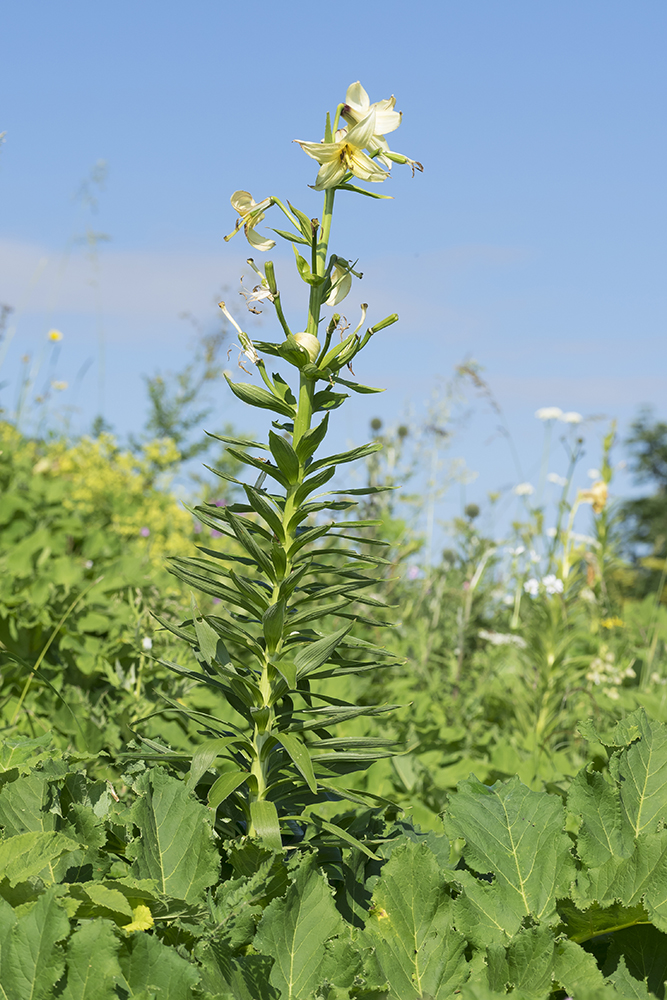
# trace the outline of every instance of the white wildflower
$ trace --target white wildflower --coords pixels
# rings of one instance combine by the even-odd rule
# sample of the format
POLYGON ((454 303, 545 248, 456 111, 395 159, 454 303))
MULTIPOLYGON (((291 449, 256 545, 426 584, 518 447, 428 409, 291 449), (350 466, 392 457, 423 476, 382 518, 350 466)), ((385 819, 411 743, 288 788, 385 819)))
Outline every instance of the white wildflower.
POLYGON ((152 650, 152 639, 149 636, 143 637, 141 645, 143 650, 148 651, 152 650))
POLYGON ((587 472, 587 476, 592 480, 596 480, 601 478, 601 473, 599 469, 595 468, 590 468, 587 472))
POLYGON ((536 597, 539 591, 539 581, 535 578, 529 578, 524 584, 524 590, 528 595, 532 597, 536 597))
POLYGON ((548 481, 562 487, 566 486, 568 481, 567 478, 556 473, 550 473, 546 476, 548 481))
POLYGON ((562 419, 563 411, 557 407, 544 407, 537 410, 535 414, 536 418, 543 421, 562 419))
POLYGON ((515 485, 513 492, 518 496, 528 496, 532 495, 535 491, 534 487, 529 482, 526 482, 515 485))
POLYGON ((561 417, 559 418, 562 422, 574 425, 581 423, 583 419, 582 415, 574 411, 570 411, 563 413, 561 417))
POLYGON ((555 574, 548 574, 543 578, 542 582, 548 595, 551 595, 563 593, 564 586, 563 581, 557 578, 555 574))

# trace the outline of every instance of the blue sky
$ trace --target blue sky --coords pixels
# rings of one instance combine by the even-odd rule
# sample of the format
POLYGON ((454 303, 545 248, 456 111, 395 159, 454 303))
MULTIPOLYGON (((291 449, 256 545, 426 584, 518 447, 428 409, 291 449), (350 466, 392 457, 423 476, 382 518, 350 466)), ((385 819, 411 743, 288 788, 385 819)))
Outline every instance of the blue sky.
MULTIPOLYGON (((78 407, 81 428, 103 404, 105 418, 125 433, 141 423, 144 407, 141 373, 180 368, 188 359, 189 331, 177 314, 188 311, 206 323, 215 323, 215 298, 222 293, 242 316, 238 284, 249 251, 242 236, 223 244, 235 218, 228 199, 237 188, 288 197, 311 215, 319 214, 320 197, 309 190, 317 168, 291 140, 321 138, 324 113, 342 100, 348 83, 360 79, 374 100, 394 93, 404 118, 394 146, 425 164, 423 176, 395 167, 390 202, 340 198, 331 249, 359 260, 365 277, 344 305, 353 313, 363 299, 375 320, 396 309, 402 322, 380 335, 355 369, 360 380, 388 387, 383 397, 357 398, 339 413, 338 436, 360 443, 373 414, 390 422, 410 404, 418 417, 425 400, 465 357, 476 358, 505 413, 528 479, 539 462, 542 428, 532 414, 541 405, 618 418, 623 429, 643 402, 667 417, 665 137, 667 7, 663 2, 484 0, 336 5, 256 3, 247 7, 209 0, 88 3, 5 0, 0 15, 0 129, 8 133, 0 159, 0 301, 15 306, 15 332, 1 376, 16 380, 20 355, 38 355, 50 326, 64 331, 56 375, 71 384, 60 399, 78 407), (72 198, 97 160, 106 160, 108 172, 95 215, 72 198), (99 244, 96 268, 73 240, 89 227, 111 239, 99 244), (104 346, 104 379, 97 376, 101 342, 104 346), (76 390, 76 373, 90 363, 76 390)), ((481 402, 451 451, 481 475, 466 490, 468 500, 517 479, 503 441, 494 435, 495 418, 481 402)), ((272 252, 297 327, 303 292, 292 276, 288 248, 272 252)), ((246 425, 248 420, 220 386, 218 416, 246 425)), ((590 423, 590 449, 584 467, 597 463, 597 441, 608 423, 590 423)), ((249 330, 270 338, 269 315, 249 330)), ((556 448, 553 471, 564 471, 556 448)))

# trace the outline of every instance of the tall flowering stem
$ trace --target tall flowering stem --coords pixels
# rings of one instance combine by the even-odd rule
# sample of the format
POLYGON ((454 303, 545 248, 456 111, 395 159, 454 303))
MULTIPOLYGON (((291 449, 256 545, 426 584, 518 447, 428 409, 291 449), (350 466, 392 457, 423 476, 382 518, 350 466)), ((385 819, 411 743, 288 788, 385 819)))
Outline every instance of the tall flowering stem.
POLYGON ((388 623, 374 616, 387 605, 374 594, 381 580, 383 542, 364 530, 381 524, 378 520, 332 518, 357 506, 357 496, 380 492, 384 487, 322 491, 340 466, 366 456, 382 446, 376 441, 339 454, 320 456, 332 413, 350 394, 379 392, 340 375, 377 332, 398 319, 394 313, 362 331, 368 306, 362 304, 358 328, 334 342, 341 316, 333 312, 321 342, 322 310, 343 300, 358 273, 352 263, 329 252, 336 191, 385 198, 351 181, 382 181, 393 162, 415 163, 389 150, 385 138, 376 132, 376 115, 393 131, 400 120, 392 98, 373 105, 357 82, 337 109, 332 130, 328 115, 323 143, 299 143, 321 165, 314 187, 325 192, 321 222, 274 195, 255 202, 248 191, 235 192, 231 201, 239 217, 227 240, 242 230, 253 247, 266 252, 276 243, 256 230, 270 208, 279 208, 292 228, 273 232, 293 246, 298 274, 310 288, 304 330, 292 332, 284 315, 274 265, 269 260, 263 269, 248 260, 261 281, 252 292, 244 291, 248 303, 272 303, 281 340, 253 342, 222 302, 221 307, 237 331, 244 364, 254 365, 263 385, 226 379, 232 392, 247 404, 275 415, 267 443, 222 436, 231 457, 253 471, 254 482, 237 480, 222 470, 215 474, 241 488, 244 502, 200 505, 192 513, 227 542, 223 550, 200 546, 197 556, 172 560, 173 572, 196 590, 218 599, 216 614, 201 614, 194 596, 192 618, 178 625, 161 619, 163 625, 190 645, 198 668, 166 664, 222 694, 234 711, 224 720, 177 705, 173 709, 188 717, 207 738, 193 751, 187 783, 209 802, 221 836, 254 835, 276 850, 314 833, 338 843, 355 843, 372 856, 372 847, 318 814, 317 804, 331 797, 375 804, 376 797, 341 784, 339 779, 397 751, 391 740, 336 736, 331 730, 348 719, 386 712, 395 706, 354 704, 328 694, 321 682, 391 665, 395 662, 385 648, 352 636, 357 621, 377 628, 388 623), (267 369, 265 357, 288 366, 288 378, 267 369), (336 129, 342 114, 350 127, 336 129), (298 386, 290 384, 289 373, 298 377, 298 386), (383 168, 375 162, 382 151, 383 168))

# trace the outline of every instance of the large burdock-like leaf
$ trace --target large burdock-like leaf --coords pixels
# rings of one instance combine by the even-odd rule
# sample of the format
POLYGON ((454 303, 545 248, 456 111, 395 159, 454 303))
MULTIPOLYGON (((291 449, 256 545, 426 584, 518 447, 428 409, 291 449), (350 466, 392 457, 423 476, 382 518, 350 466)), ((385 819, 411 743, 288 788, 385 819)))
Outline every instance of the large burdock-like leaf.
POLYGON ((120 984, 128 991, 129 997, 158 997, 162 1000, 185 1000, 192 996, 191 989, 199 980, 199 974, 195 966, 179 955, 175 949, 165 945, 156 937, 143 933, 132 934, 125 942, 119 956, 123 977, 120 984))
POLYGON ((56 860, 65 854, 75 851, 80 845, 63 834, 51 831, 47 832, 28 832, 0 841, 0 879, 7 877, 11 886, 39 875, 47 882, 55 881, 54 869, 56 860))
POLYGON ((299 1000, 310 995, 322 982, 320 967, 326 942, 343 930, 343 921, 335 906, 330 888, 325 877, 313 867, 313 862, 307 862, 300 867, 292 884, 284 897, 273 900, 265 910, 254 941, 254 947, 263 954, 274 959, 269 982, 277 989, 283 1000, 299 1000))
POLYGON ((465 870, 455 874, 464 891, 455 904, 457 927, 480 947, 495 943, 504 943, 514 935, 527 917, 549 924, 557 923, 556 898, 566 895, 576 872, 570 851, 571 843, 564 830, 565 812, 560 799, 555 796, 531 791, 517 777, 488 787, 472 777, 459 783, 458 790, 451 798, 445 814, 445 826, 450 838, 463 838, 466 843, 462 853, 465 863, 482 879, 465 870))
POLYGON ((641 739, 611 758, 609 767, 611 775, 619 782, 621 803, 623 815, 636 838, 643 832, 655 832, 658 822, 667 818, 667 727, 649 719, 643 709, 635 714, 641 739))
POLYGON ((374 949, 374 956, 388 984, 389 996, 401 1000, 425 997, 434 1000, 451 996, 467 979, 468 968, 464 958, 465 938, 452 927, 452 903, 445 884, 444 873, 427 844, 408 841, 393 850, 374 892, 371 910, 364 934, 365 941, 374 949))
POLYGON ((213 884, 218 877, 219 859, 213 840, 207 808, 196 801, 183 782, 169 775, 161 769, 155 769, 141 776, 134 786, 140 797, 131 809, 131 818, 142 833, 128 848, 127 856, 134 859, 134 873, 140 878, 154 878, 163 893, 188 902, 193 902, 199 899, 204 889, 213 884))
POLYGON ((122 982, 122 972, 117 956, 120 942, 114 931, 113 922, 103 919, 83 922, 72 936, 68 944, 67 953, 67 983, 62 996, 62 1000, 116 1000, 118 995, 115 988, 117 983, 122 982))
MULTIPOLYGON (((52 988, 61 977, 65 965, 62 948, 59 944, 69 933, 70 927, 66 913, 53 887, 41 895, 33 906, 16 921, 3 936, 0 963, 0 999, 5 1000, 37 1000, 50 995, 52 988)), ((8 906, 2 899, 2 910, 8 906)))

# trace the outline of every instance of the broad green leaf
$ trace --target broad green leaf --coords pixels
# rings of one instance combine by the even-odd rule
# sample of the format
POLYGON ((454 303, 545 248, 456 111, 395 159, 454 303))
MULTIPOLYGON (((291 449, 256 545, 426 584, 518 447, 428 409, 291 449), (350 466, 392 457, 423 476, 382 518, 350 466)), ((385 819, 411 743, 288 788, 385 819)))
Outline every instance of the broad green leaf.
POLYGON ((626 993, 623 987, 630 984, 631 989, 640 991, 645 982, 650 992, 657 996, 664 996, 664 985, 667 978, 667 935, 650 926, 648 927, 634 927, 622 930, 613 936, 602 972, 613 981, 620 994, 633 996, 632 992, 626 993))
POLYGON ((526 995, 546 1000, 551 991, 553 967, 554 937, 553 933, 545 925, 521 930, 506 948, 499 944, 492 944, 487 949, 488 980, 491 987, 501 993, 507 988, 511 990, 517 989, 526 995))
POLYGON ((317 790, 317 785, 310 756, 308 750, 298 737, 292 734, 283 732, 274 732, 273 734, 278 741, 284 748, 314 794, 317 790))
POLYGON ((265 846, 274 851, 282 851, 282 841, 277 810, 274 802, 265 799, 258 801, 253 801, 250 805, 251 820, 256 835, 265 846))
POLYGON ((619 790, 600 773, 585 767, 574 779, 568 792, 568 809, 582 817, 577 840, 577 853, 586 867, 597 867, 612 858, 628 857, 633 848, 633 838, 631 830, 623 820, 619 790))
POLYGON ((20 773, 24 773, 33 768, 44 759, 57 753, 53 748, 53 737, 51 733, 46 733, 36 738, 9 738, 0 741, 0 776, 18 768, 20 773))
POLYGON ((51 887, 37 899, 33 906, 22 914, 11 929, 9 939, 4 941, 2 947, 2 964, 0 968, 0 984, 6 1000, 37 1000, 50 995, 53 988, 62 975, 65 965, 62 948, 60 944, 69 934, 70 924, 62 902, 56 896, 56 887, 51 887))
POLYGON ((235 954, 225 940, 217 939, 201 945, 196 952, 202 963, 202 986, 210 992, 206 995, 214 1000, 280 1000, 280 995, 269 982, 269 971, 272 963, 270 958, 259 954, 239 955, 235 954))
POLYGON ((207 808, 196 801, 182 781, 169 775, 161 769, 156 768, 139 777, 134 788, 141 796, 131 809, 130 816, 142 834, 128 846, 127 856, 134 860, 133 873, 142 878, 154 878, 163 893, 188 902, 199 900, 204 890, 218 879, 219 857, 213 840, 207 808))
POLYGON ((92 882, 88 882, 80 887, 79 891, 84 891, 91 902, 97 906, 121 915, 131 920, 133 913, 131 904, 129 903, 126 895, 118 889, 100 883, 92 882))
POLYGON ((208 804, 212 809, 216 809, 224 801, 241 785, 248 779, 248 772, 237 770, 225 772, 215 781, 210 790, 208 796, 208 804))
POLYGON ((156 936, 144 933, 136 933, 129 936, 123 943, 119 956, 119 960, 124 981, 120 984, 129 992, 129 997, 154 996, 160 1000, 185 1000, 192 995, 191 990, 199 981, 199 974, 195 965, 180 956, 174 948, 165 946, 156 936))
POLYGON ((257 407, 271 410, 284 416, 293 417, 295 413, 294 407, 283 400, 278 398, 266 390, 253 385, 242 383, 234 384, 226 374, 224 375, 233 393, 244 402, 257 407))
POLYGON ((399 1000, 427 997, 431 1000, 450 997, 467 979, 468 971, 464 956, 466 939, 454 929, 452 919, 452 903, 446 888, 444 875, 428 845, 408 841, 394 849, 391 858, 383 869, 373 894, 373 900, 364 935, 365 942, 372 946, 377 961, 389 985, 389 997, 399 1000))
POLYGON ((114 930, 114 924, 110 921, 99 918, 82 923, 69 940, 67 950, 67 981, 61 1000, 117 1000, 116 984, 122 982, 122 973, 117 954, 121 942, 114 930))
POLYGON ((609 768, 612 777, 619 782, 622 810, 635 838, 644 831, 652 832, 656 830, 658 822, 667 820, 667 726, 649 719, 643 708, 636 716, 641 738, 611 758, 609 768))
POLYGON ((548 924, 557 922, 556 899, 567 894, 575 873, 574 863, 570 853, 571 842, 564 831, 565 815, 561 800, 555 796, 530 790, 515 777, 506 782, 499 782, 489 787, 472 777, 459 783, 457 792, 451 797, 444 817, 446 830, 451 840, 461 837, 466 841, 462 856, 469 868, 489 881, 465 871, 456 874, 464 892, 456 902, 458 928, 480 947, 496 942, 501 944, 517 932, 526 916, 548 924))
POLYGON ((313 867, 313 860, 309 859, 298 868, 294 881, 284 897, 273 900, 264 911, 254 942, 258 951, 274 959, 269 981, 279 992, 283 1000, 301 1000, 315 990, 322 982, 320 967, 325 943, 343 930, 343 921, 335 906, 331 890, 325 877, 313 867))
POLYGON ((578 996, 585 990, 593 991, 604 987, 604 979, 593 954, 586 951, 574 942, 570 940, 561 938, 556 941, 553 960, 553 979, 571 996, 578 996))
POLYGON ((39 875, 47 882, 55 880, 54 863, 61 855, 78 850, 80 845, 65 835, 54 831, 38 832, 33 831, 20 834, 0 841, 0 879, 7 877, 11 886, 39 875))

